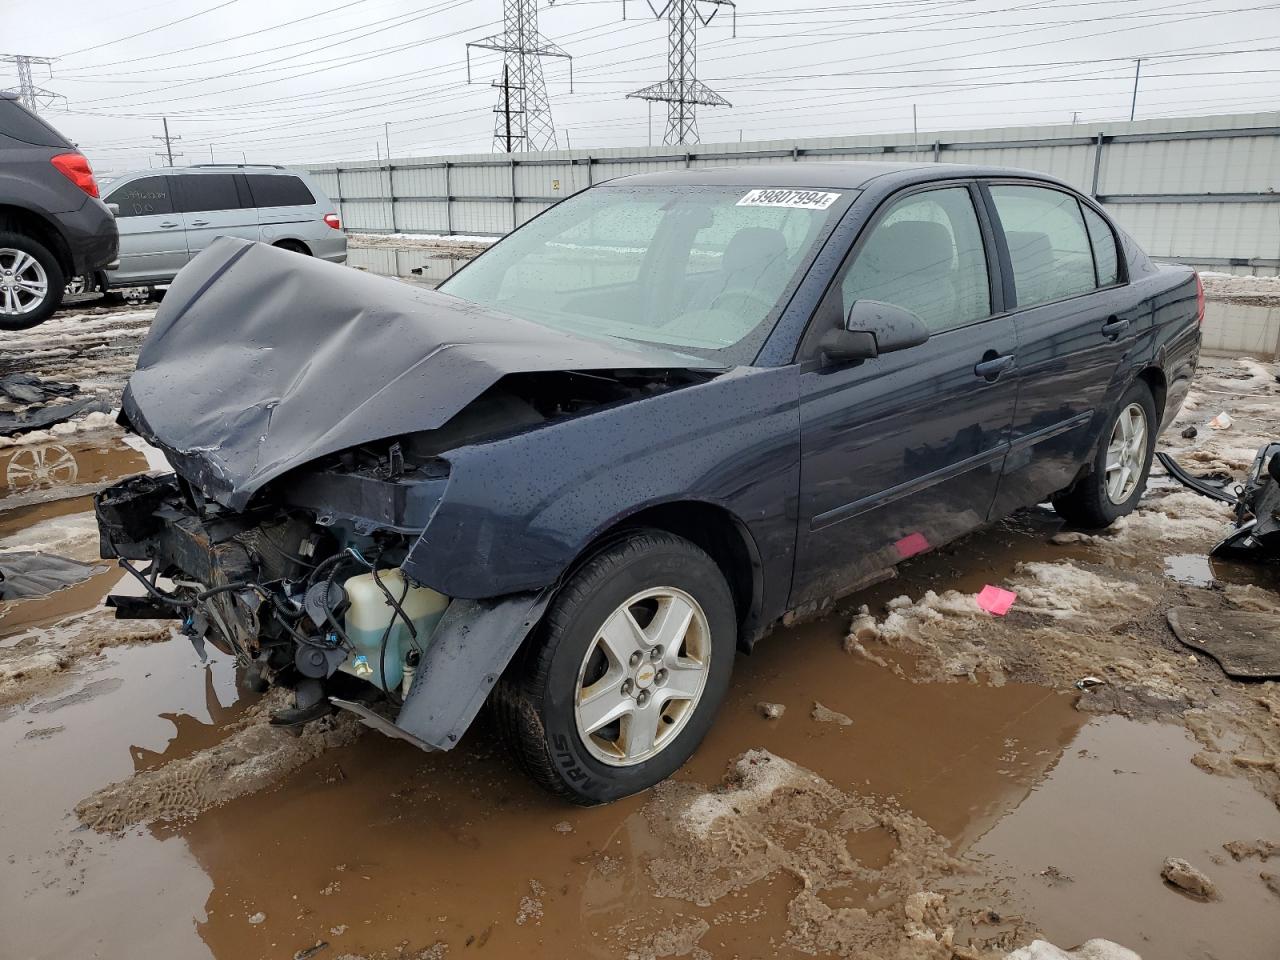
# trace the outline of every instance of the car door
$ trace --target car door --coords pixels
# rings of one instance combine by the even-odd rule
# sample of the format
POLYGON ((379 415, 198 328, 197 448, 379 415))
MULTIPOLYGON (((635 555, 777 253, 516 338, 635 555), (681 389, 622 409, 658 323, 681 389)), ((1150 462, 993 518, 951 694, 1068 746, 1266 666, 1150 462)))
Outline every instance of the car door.
POLYGON ((113 286, 124 286, 171 279, 187 261, 188 253, 182 217, 174 210, 171 179, 165 175, 141 176, 113 187, 104 201, 118 206, 116 217, 120 240, 118 269, 108 272, 108 283, 113 286))
POLYGON ((797 559, 791 606, 795 608, 843 594, 875 579, 902 559, 935 547, 985 522, 994 498, 1012 423, 1017 379, 1013 322, 999 313, 1002 297, 995 278, 993 240, 975 184, 954 182, 915 190, 888 200, 858 242, 826 296, 840 299, 825 315, 843 317, 859 298, 891 303, 915 312, 932 331, 927 343, 868 360, 834 364, 806 357, 800 386, 801 478, 797 559))
POLYGON ((232 236, 250 240, 259 240, 259 229, 257 213, 248 197, 248 188, 236 183, 238 175, 230 173, 201 173, 173 175, 176 199, 184 221, 187 245, 190 257, 194 257, 220 236, 232 236))
POLYGON ((1124 284, 1113 232, 1102 218, 1068 189, 1041 183, 998 181, 984 184, 999 249, 1006 266, 1006 294, 1018 337, 1019 391, 1010 449, 994 513, 998 516, 1039 501, 1069 484, 1092 454, 1096 437, 1095 418, 1108 404, 1108 393, 1123 356, 1133 345, 1148 309, 1124 284))

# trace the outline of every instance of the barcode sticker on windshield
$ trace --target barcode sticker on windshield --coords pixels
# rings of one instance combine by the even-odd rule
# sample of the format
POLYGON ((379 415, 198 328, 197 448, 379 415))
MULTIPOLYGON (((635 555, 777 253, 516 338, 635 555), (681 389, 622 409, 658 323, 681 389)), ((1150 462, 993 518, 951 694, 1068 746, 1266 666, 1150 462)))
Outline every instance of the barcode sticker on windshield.
POLYGON ((839 197, 839 193, 789 189, 773 188, 752 190, 737 202, 737 206, 759 206, 812 209, 821 210, 829 208, 839 197))

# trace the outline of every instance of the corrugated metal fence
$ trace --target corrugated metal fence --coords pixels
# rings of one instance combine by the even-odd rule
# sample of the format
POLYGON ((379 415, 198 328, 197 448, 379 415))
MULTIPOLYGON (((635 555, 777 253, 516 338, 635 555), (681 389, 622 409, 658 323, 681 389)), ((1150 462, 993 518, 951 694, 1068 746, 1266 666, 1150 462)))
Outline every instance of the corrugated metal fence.
POLYGON ((504 155, 485 154, 343 163, 308 168, 338 207, 346 229, 355 232, 501 235, 570 194, 599 182, 630 174, 675 168, 786 161, 861 160, 944 161, 1021 167, 1052 174, 1097 197, 1153 256, 1235 273, 1280 274, 1280 112, 1171 119, 1067 127, 1006 128, 914 135, 868 136, 698 145, 687 148, 621 148, 504 155))

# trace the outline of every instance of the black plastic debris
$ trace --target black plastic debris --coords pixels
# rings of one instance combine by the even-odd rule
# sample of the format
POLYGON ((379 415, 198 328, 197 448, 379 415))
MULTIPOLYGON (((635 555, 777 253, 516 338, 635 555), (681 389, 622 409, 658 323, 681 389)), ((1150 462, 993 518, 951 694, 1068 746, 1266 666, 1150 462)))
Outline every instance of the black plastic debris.
POLYGON ((0 411, 0 435, 14 435, 47 428, 70 419, 82 413, 95 412, 107 412, 111 407, 107 401, 92 397, 85 397, 65 403, 50 404, 39 407, 29 407, 19 412, 7 411, 0 411))
POLYGON ((54 555, 31 552, 14 552, 0 555, 0 600, 7 601, 44 596, 81 582, 106 569, 103 565, 82 562, 54 555))
POLYGON ((1216 610, 1194 607, 1175 607, 1168 612, 1167 620, 1177 639, 1185 645, 1209 656, 1218 663, 1229 677, 1248 680, 1280 679, 1280 614, 1216 610))
POLYGON ((1170 474, 1190 489, 1207 497, 1233 505, 1236 517, 1235 529, 1211 551, 1211 556, 1254 561, 1280 561, 1280 441, 1260 447, 1243 484, 1231 491, 1212 477, 1195 477, 1182 468, 1170 455, 1162 452, 1155 455, 1170 474))
POLYGON ((46 380, 30 374, 13 373, 0 377, 0 393, 17 403, 28 404, 44 403, 56 398, 66 398, 76 395, 80 389, 77 384, 46 380))

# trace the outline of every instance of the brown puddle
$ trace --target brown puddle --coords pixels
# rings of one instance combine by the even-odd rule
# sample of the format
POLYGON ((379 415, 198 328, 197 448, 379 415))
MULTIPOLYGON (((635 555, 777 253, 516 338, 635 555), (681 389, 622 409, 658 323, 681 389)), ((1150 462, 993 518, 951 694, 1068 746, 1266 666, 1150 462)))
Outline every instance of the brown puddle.
POLYGON ((1237 862, 1223 852, 1223 843, 1280 837, 1280 813, 1272 803, 1240 781, 1203 774, 1189 762, 1199 747, 1182 728, 1170 725, 1135 724, 1118 717, 1104 717, 1086 726, 1054 769, 1013 814, 999 822, 971 851, 987 859, 1017 893, 1015 901, 1040 923, 1055 943, 1077 943, 1094 936, 1115 939, 1146 957, 1173 960, 1213 957, 1272 960, 1280 943, 1280 902, 1258 877, 1270 866, 1252 858, 1237 862), (1159 873, 1165 857, 1180 857, 1201 869, 1217 884, 1222 900, 1200 904, 1160 882, 1159 873), (1051 866, 1070 879, 1047 879, 1041 872, 1051 866))
MULTIPOLYGON (((0 504, 6 500, 21 501, 22 505, 43 500, 51 500, 71 494, 88 492, 111 480, 147 470, 148 459, 142 452, 121 442, 117 435, 95 440, 74 439, 63 442, 55 441, 0 449, 0 504)), ((0 538, 5 531, 0 527, 0 538)))

